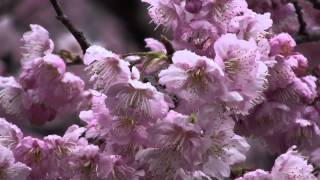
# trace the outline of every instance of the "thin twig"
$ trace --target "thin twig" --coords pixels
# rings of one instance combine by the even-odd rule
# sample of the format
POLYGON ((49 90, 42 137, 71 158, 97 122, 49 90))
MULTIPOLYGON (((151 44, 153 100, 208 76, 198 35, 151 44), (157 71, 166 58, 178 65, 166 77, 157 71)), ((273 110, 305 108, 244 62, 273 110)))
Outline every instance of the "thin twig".
POLYGON ((160 41, 163 43, 166 49, 167 53, 167 55, 171 57, 173 55, 175 51, 173 47, 173 46, 170 41, 166 36, 162 35, 161 36, 160 41))
POLYGON ((123 58, 130 56, 146 56, 152 54, 149 52, 133 52, 129 53, 123 54, 120 56, 123 58))
POLYGON ((84 54, 86 50, 89 46, 90 46, 90 44, 85 37, 83 33, 75 28, 74 25, 70 22, 68 18, 64 13, 61 7, 61 6, 57 0, 50 0, 51 3, 53 7, 56 12, 56 17, 70 32, 73 35, 80 45, 83 52, 84 54))

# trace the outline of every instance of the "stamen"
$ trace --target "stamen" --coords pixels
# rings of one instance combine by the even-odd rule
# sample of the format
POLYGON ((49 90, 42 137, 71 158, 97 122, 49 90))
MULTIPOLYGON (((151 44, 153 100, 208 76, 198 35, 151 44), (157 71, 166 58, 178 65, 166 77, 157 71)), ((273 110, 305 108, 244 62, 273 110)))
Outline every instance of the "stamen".
POLYGON ((232 75, 234 75, 239 71, 241 67, 240 60, 237 58, 233 58, 224 62, 225 66, 225 68, 226 72, 232 75))

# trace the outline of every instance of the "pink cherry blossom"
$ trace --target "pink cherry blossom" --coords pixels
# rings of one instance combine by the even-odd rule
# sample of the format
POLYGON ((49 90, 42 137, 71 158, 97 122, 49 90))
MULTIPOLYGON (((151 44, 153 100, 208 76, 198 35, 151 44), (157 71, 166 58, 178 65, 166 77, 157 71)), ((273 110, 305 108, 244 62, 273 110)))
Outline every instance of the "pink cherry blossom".
POLYGON ((205 99, 209 97, 214 97, 219 95, 219 89, 217 89, 220 80, 224 75, 222 69, 213 60, 206 57, 196 55, 196 54, 186 50, 181 51, 177 51, 173 56, 173 64, 169 66, 169 68, 161 71, 159 75, 160 77, 159 82, 166 86, 166 90, 171 93, 175 93, 178 97, 187 101, 197 107, 197 103, 198 104, 202 102, 198 102, 205 99))
POLYGON ((0 142, 1 146, 2 146, 6 147, 10 149, 15 147, 20 141, 23 137, 23 133, 21 131, 17 126, 6 121, 5 119, 1 118, 0 119, 0 128, 1 126, 0 133, 0 142))
POLYGON ((288 150, 285 154, 283 154, 276 159, 273 167, 271 171, 271 176, 272 174, 273 179, 285 180, 286 179, 301 180, 299 179, 304 180, 310 179, 308 180, 313 180, 317 179, 312 173, 313 169, 312 165, 308 164, 307 160, 305 160, 303 156, 299 153, 293 147, 288 150))
POLYGON ((107 94, 106 103, 112 114, 116 115, 127 116, 131 116, 136 118, 142 121, 149 121, 156 120, 165 116, 169 108, 167 103, 164 98, 164 95, 156 90, 150 83, 143 83, 139 81, 135 80, 131 80, 128 84, 121 84, 115 85, 111 88, 107 94))
POLYGON ((296 43, 292 37, 288 34, 286 33, 282 33, 274 37, 270 40, 271 52, 272 55, 280 55, 287 56, 293 53, 293 49, 296 45, 296 43))
POLYGON ((63 60, 59 57, 55 55, 50 54, 43 57, 35 59, 24 65, 19 79, 22 86, 27 89, 32 89, 38 86, 42 87, 48 85, 54 81, 58 81, 62 78, 64 73, 65 73, 66 67, 66 66, 63 60))
POLYGON ((153 22, 157 25, 163 25, 167 27, 176 27, 178 23, 180 17, 178 17, 182 14, 183 10, 182 7, 180 7, 178 2, 173 1, 169 0, 142 0, 142 2, 145 2, 149 4, 150 6, 148 10, 149 14, 151 17, 153 22))
POLYGON ((20 162, 16 162, 16 161, 13 154, 10 150, 3 146, 0 146, 0 163, 1 167, 0 170, 1 174, 0 177, 1 179, 10 180, 18 180, 16 179, 22 180, 26 180, 31 170, 29 167, 24 164, 20 162))
POLYGON ((237 34, 238 38, 248 40, 251 38, 256 39, 259 35, 261 36, 267 30, 272 26, 272 21, 270 17, 270 13, 266 13, 262 15, 256 13, 252 11, 248 11, 242 16, 237 16, 232 19, 228 29, 228 31, 237 34))
POLYGON ((269 172, 263 171, 265 170, 258 169, 258 170, 246 173, 243 177, 238 178, 235 180, 272 180, 272 177, 269 172))
POLYGON ((267 82, 268 69, 266 65, 260 58, 258 52, 256 43, 253 41, 247 41, 238 39, 234 34, 227 34, 220 37, 215 44, 215 49, 216 55, 215 62, 220 65, 225 72, 226 76, 224 83, 226 97, 229 92, 237 92, 242 98, 238 98, 236 104, 233 104, 234 99, 225 98, 224 101, 231 101, 233 105, 230 107, 242 113, 246 113, 251 107, 259 103, 263 100, 263 92, 266 88, 267 82))
POLYGON ((158 52, 162 52, 166 54, 167 52, 164 45, 159 41, 155 39, 151 38, 147 38, 145 39, 146 45, 146 47, 150 49, 151 51, 158 52))
POLYGON ((79 116, 82 121, 86 122, 86 129, 87 127, 86 133, 86 137, 91 138, 95 138, 99 136, 105 136, 112 124, 112 122, 111 122, 113 118, 110 114, 109 110, 106 106, 105 103, 106 95, 105 95, 94 90, 90 90, 92 96, 91 101, 89 104, 91 105, 91 109, 85 111, 85 110, 80 112, 79 116))
POLYGON ((129 63, 123 60, 118 56, 98 46, 93 46, 88 49, 85 55, 85 62, 90 65, 86 69, 91 77, 90 79, 94 84, 94 88, 103 92, 106 94, 111 86, 120 83, 127 83, 131 76, 131 73, 129 67, 129 63))
POLYGON ((34 178, 39 179, 44 178, 48 175, 45 173, 48 173, 50 168, 50 164, 46 162, 50 156, 47 144, 41 140, 34 138, 28 136, 23 138, 14 150, 14 155, 17 160, 20 161, 28 166, 32 169, 32 171, 29 177, 30 178, 34 178))
POLYGON ((246 173, 243 177, 236 179, 239 180, 290 180, 314 180, 318 179, 312 174, 313 169, 312 165, 308 164, 307 160, 298 152, 293 148, 297 147, 292 146, 294 147, 289 148, 287 152, 281 155, 276 159, 272 169, 270 173, 259 169, 255 171, 246 173))
POLYGON ((39 25, 32 24, 34 25, 30 25, 31 31, 26 32, 23 36, 22 41, 23 46, 22 47, 22 54, 23 56, 21 61, 23 63, 34 60, 34 59, 42 57, 53 52, 54 45, 51 39, 50 39, 48 31, 39 25))

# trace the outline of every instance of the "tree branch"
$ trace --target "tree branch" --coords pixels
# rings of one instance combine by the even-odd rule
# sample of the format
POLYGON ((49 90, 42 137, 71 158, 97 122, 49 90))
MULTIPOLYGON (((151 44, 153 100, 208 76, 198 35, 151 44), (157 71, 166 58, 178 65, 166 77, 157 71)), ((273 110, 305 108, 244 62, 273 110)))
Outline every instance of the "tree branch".
POLYGON ((302 9, 299 5, 297 0, 293 0, 292 2, 295 8, 295 11, 297 15, 299 24, 300 26, 299 30, 299 34, 303 35, 307 35, 308 34, 307 31, 306 27, 307 25, 304 20, 302 9))
MULTIPOLYGON (((305 21, 304 22, 303 12, 302 12, 303 10, 301 6, 299 4, 297 0, 293 0, 291 1, 295 8, 295 11, 297 15, 299 24, 300 26, 298 34, 295 37, 295 39, 298 44, 310 42, 319 41, 320 39, 320 31, 308 32, 307 29, 307 25, 305 21)), ((319 2, 319 0, 307 0, 311 2, 311 1, 315 2, 319 2)), ((318 4, 319 5, 320 7, 320 4, 318 4)))
POLYGON ((175 50, 172 44, 168 38, 166 36, 162 35, 161 36, 160 41, 162 42, 165 47, 165 48, 167 52, 167 56, 170 63, 172 63, 172 57, 175 51, 175 50))
POLYGON ((163 43, 167 51, 167 55, 170 56, 172 56, 173 55, 175 51, 173 47, 173 46, 170 41, 166 36, 162 35, 161 36, 160 41, 163 43))
POLYGON ((57 0, 50 0, 51 3, 57 15, 56 16, 56 17, 70 32, 73 35, 80 45, 83 52, 84 54, 86 50, 89 46, 90 46, 90 44, 87 40, 82 32, 76 29, 72 23, 70 22, 68 18, 64 13, 61 7, 61 6, 57 0))

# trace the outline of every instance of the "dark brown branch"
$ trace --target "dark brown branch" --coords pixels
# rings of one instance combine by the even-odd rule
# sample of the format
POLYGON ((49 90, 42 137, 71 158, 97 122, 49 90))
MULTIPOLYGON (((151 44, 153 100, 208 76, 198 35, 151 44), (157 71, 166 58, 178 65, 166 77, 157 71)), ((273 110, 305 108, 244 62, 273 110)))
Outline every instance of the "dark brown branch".
POLYGON ((154 52, 149 53, 151 52, 133 52, 129 53, 123 54, 120 56, 123 58, 130 56, 146 56, 151 54, 154 52))
POLYGON ((72 23, 70 22, 68 18, 64 13, 61 7, 61 6, 57 0, 50 0, 51 3, 57 15, 56 16, 56 17, 70 32, 73 35, 80 45, 83 52, 84 54, 86 50, 89 46, 90 46, 90 44, 87 40, 82 32, 76 29, 72 23))
POLYGON ((293 0, 292 2, 295 8, 295 11, 297 15, 299 24, 300 26, 299 30, 299 34, 303 35, 307 35, 308 34, 307 32, 307 28, 306 30, 307 25, 304 20, 302 9, 300 5, 299 5, 297 0, 293 0))
MULTIPOLYGON (((292 2, 295 8, 295 11, 297 15, 299 24, 300 26, 298 34, 295 37, 296 42, 299 44, 303 43, 319 41, 320 39, 320 31, 308 32, 307 29, 307 25, 305 21, 304 20, 303 14, 303 10, 301 6, 299 4, 297 0, 293 0, 290 2, 292 2)), ((319 2, 319 0, 318 0, 310 0, 308 1, 319 2)))
POLYGON ((172 56, 173 55, 175 51, 172 44, 171 43, 169 39, 168 41, 168 38, 163 35, 161 35, 161 39, 160 40, 164 45, 166 49, 167 53, 168 56, 172 56))

